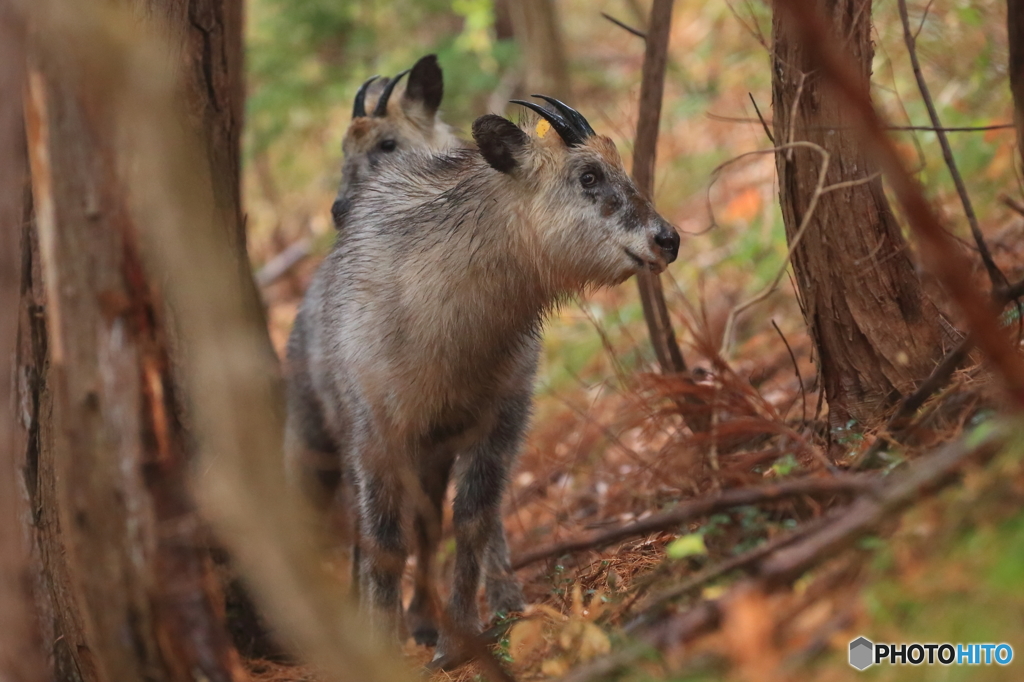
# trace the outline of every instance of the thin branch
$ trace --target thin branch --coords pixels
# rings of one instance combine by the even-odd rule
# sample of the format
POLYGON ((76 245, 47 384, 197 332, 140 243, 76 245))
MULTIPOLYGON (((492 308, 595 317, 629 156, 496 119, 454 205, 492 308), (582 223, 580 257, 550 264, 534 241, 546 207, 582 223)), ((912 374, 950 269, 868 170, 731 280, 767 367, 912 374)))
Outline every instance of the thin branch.
POLYGON ((930 12, 934 0, 929 0, 925 8, 922 13, 921 19, 919 23, 918 27, 913 36, 915 41, 919 36, 923 28, 927 18, 930 12))
POLYGON ((641 536, 652 532, 674 529, 687 521, 719 511, 736 507, 777 501, 802 496, 829 496, 846 493, 863 492, 877 483, 877 477, 866 475, 843 475, 829 478, 805 478, 758 486, 728 490, 716 496, 686 501, 671 511, 650 516, 645 519, 587 537, 556 543, 536 549, 516 558, 512 565, 515 570, 542 560, 584 550, 599 549, 631 537, 641 536))
MULTIPOLYGON (((1016 127, 1011 123, 1006 124, 995 124, 984 126, 971 126, 943 127, 912 125, 904 126, 886 126, 885 130, 891 131, 950 132, 982 132, 998 130, 1008 130, 1016 127)), ((712 120, 733 123, 765 123, 764 118, 736 117, 709 112, 705 115, 712 120)), ((852 127, 840 126, 808 126, 806 130, 817 131, 835 131, 852 129, 852 127)))
POLYGON ((942 128, 938 113, 923 75, 916 51, 916 39, 911 31, 906 0, 898 0, 898 6, 904 33, 904 41, 908 50, 917 83, 942 150, 944 159, 952 177, 958 193, 980 256, 988 273, 993 290, 1008 284, 1005 276, 995 263, 982 234, 968 191, 956 164, 949 142, 942 128))
POLYGON ((771 144, 775 144, 774 138, 770 130, 768 125, 760 111, 752 93, 748 92, 748 94, 760 122, 771 144))
POLYGON ((794 371, 800 387, 802 407, 802 414, 801 423, 806 423, 806 393, 801 374, 795 355, 786 338, 776 323, 774 319, 770 321, 783 342, 786 348, 793 365, 794 371))
POLYGON ((1000 201, 1009 208, 1024 218, 1024 204, 1005 194, 1000 196, 1000 201))
POLYGON ((612 23, 632 34, 645 40, 647 39, 647 35, 645 32, 635 28, 615 18, 604 12, 600 12, 601 16, 612 23))

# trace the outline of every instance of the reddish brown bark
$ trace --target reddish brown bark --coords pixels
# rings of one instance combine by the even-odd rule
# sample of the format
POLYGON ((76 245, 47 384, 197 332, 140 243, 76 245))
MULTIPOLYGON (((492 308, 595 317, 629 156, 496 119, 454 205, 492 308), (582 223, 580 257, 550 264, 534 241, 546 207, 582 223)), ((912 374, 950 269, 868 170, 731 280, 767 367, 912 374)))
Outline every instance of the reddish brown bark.
POLYGON ((21 241, 28 208, 27 189, 28 168, 25 150, 21 96, 24 71, 24 24, 7 3, 0 3, 0 92, 6 93, 0 100, 0 679, 16 682, 41 682, 48 677, 43 664, 40 634, 35 616, 29 548, 25 541, 29 511, 25 478, 24 445, 15 421, 28 409, 20 410, 15 390, 15 365, 11 361, 17 349, 21 278, 21 241))
MULTIPOLYGON (((883 417, 885 409, 929 374, 944 352, 939 312, 922 291, 903 237, 872 165, 853 135, 855 117, 827 86, 785 17, 777 13, 773 23, 773 85, 774 131, 777 146, 791 141, 807 141, 819 145, 831 155, 826 184, 855 181, 860 183, 823 194, 792 261, 806 322, 813 338, 832 425, 841 426, 851 419, 866 423, 883 417)), ((793 240, 814 192, 822 157, 811 149, 799 148, 776 154, 782 211, 788 239, 793 240)), ((865 77, 870 75, 873 47, 870 33, 871 3, 854 0, 821 0, 818 5, 865 77)))
MULTIPOLYGON (((128 190, 132 177, 124 175, 124 154, 107 97, 99 96, 108 76, 82 66, 106 57, 97 41, 74 42, 48 33, 49 23, 40 14, 29 74, 26 124, 34 203, 20 251, 23 265, 18 356, 19 402, 27 412, 24 452, 40 580, 36 587, 45 641, 57 680, 238 680, 247 678, 224 627, 223 607, 208 555, 208 539, 186 484, 193 440, 181 423, 180 371, 174 371, 173 354, 180 346, 168 334, 167 309, 144 266, 128 190)), ((201 76, 187 71, 182 88, 190 93, 191 122, 203 132, 207 154, 197 155, 197 163, 209 162, 218 219, 210 224, 226 225, 242 279, 249 286, 251 311, 260 312, 244 249, 244 235, 238 198, 238 139, 241 105, 240 11, 236 0, 167 4, 177 9, 216 9, 235 18, 228 23, 236 59, 214 58, 208 43, 197 48, 205 57, 201 76), (234 89, 216 74, 231 74, 234 89)), ((178 18, 208 27, 202 10, 178 18)), ((184 28, 171 36, 191 36, 184 28)))
POLYGON ((234 680, 245 677, 225 634, 200 526, 186 484, 187 438, 179 422, 163 314, 164 306, 149 285, 142 264, 124 182, 117 170, 115 132, 104 125, 103 103, 95 100, 88 79, 73 67, 75 57, 40 48, 30 75, 28 129, 41 273, 45 286, 48 361, 43 370, 36 508, 45 582, 53 602, 53 631, 67 643, 74 666, 82 679, 234 680))

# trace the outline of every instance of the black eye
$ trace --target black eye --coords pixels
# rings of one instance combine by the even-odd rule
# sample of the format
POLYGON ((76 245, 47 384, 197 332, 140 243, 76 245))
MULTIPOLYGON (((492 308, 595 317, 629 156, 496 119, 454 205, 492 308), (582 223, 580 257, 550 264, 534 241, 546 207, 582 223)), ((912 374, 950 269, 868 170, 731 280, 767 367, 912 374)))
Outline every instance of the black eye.
POLYGON ((592 171, 587 171, 580 176, 580 183, 585 188, 592 188, 597 184, 599 179, 598 174, 592 171))
POLYGON ((395 150, 397 146, 396 140, 391 139, 386 139, 379 143, 379 150, 386 152, 391 152, 395 150))

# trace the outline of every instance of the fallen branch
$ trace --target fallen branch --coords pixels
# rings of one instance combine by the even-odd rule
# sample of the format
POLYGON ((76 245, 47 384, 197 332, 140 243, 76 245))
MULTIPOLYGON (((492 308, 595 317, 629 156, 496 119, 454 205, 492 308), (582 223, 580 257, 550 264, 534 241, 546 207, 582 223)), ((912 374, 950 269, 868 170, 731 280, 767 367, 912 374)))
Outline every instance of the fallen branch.
POLYGON ((768 557, 760 567, 759 577, 767 586, 776 587, 789 583, 821 561, 835 556, 854 542, 897 516, 921 498, 933 493, 956 480, 956 474, 968 462, 983 463, 993 456, 1006 438, 1005 430, 999 430, 980 441, 973 443, 970 435, 940 448, 932 454, 915 461, 903 475, 898 475, 875 495, 859 497, 839 519, 811 536, 768 557))
POLYGON ((771 484, 728 490, 716 496, 684 502, 671 511, 653 515, 645 519, 587 537, 551 544, 526 553, 514 560, 513 568, 518 569, 541 560, 583 550, 599 549, 631 537, 641 536, 653 532, 673 529, 688 521, 716 512, 736 507, 771 502, 802 496, 813 496, 818 497, 863 492, 875 485, 878 479, 868 475, 843 475, 827 478, 805 478, 771 484))
POLYGON ((847 508, 843 507, 807 522, 788 532, 745 552, 713 565, 709 566, 675 586, 657 593, 645 602, 639 614, 626 625, 625 629, 627 633, 649 624, 662 615, 668 604, 696 590, 721 577, 740 569, 752 566, 773 553, 802 539, 831 523, 841 514, 845 513, 847 508))
POLYGON ((829 521, 808 535, 765 555, 760 562, 754 562, 756 577, 738 583, 722 599, 702 600, 686 611, 645 624, 636 633, 638 642, 618 652, 594 660, 572 672, 563 682, 588 682, 624 668, 652 649, 674 648, 713 630, 720 625, 725 605, 738 595, 750 590, 775 591, 786 587, 815 566, 835 557, 862 537, 894 519, 922 497, 934 493, 956 480, 957 472, 969 463, 984 463, 995 454, 1008 437, 1008 429, 1000 428, 980 441, 970 436, 940 448, 932 454, 917 460, 902 474, 896 474, 889 483, 872 489, 872 494, 859 497, 852 505, 829 515, 829 521))

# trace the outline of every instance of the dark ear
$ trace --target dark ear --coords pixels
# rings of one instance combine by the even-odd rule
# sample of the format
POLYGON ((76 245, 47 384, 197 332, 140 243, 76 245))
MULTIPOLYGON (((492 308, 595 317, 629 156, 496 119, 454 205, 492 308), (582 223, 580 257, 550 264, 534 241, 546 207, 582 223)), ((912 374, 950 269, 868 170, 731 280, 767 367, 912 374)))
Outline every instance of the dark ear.
POLYGON ((519 164, 517 156, 529 143, 529 136, 513 123, 504 117, 492 114, 488 114, 477 119, 474 123, 472 129, 473 137, 483 158, 495 169, 503 173, 510 174, 519 164))
POLYGON ((443 96, 443 73, 437 62, 436 55, 431 54, 423 57, 416 63, 409 74, 407 86, 402 100, 421 103, 428 115, 434 115, 440 106, 443 96))

